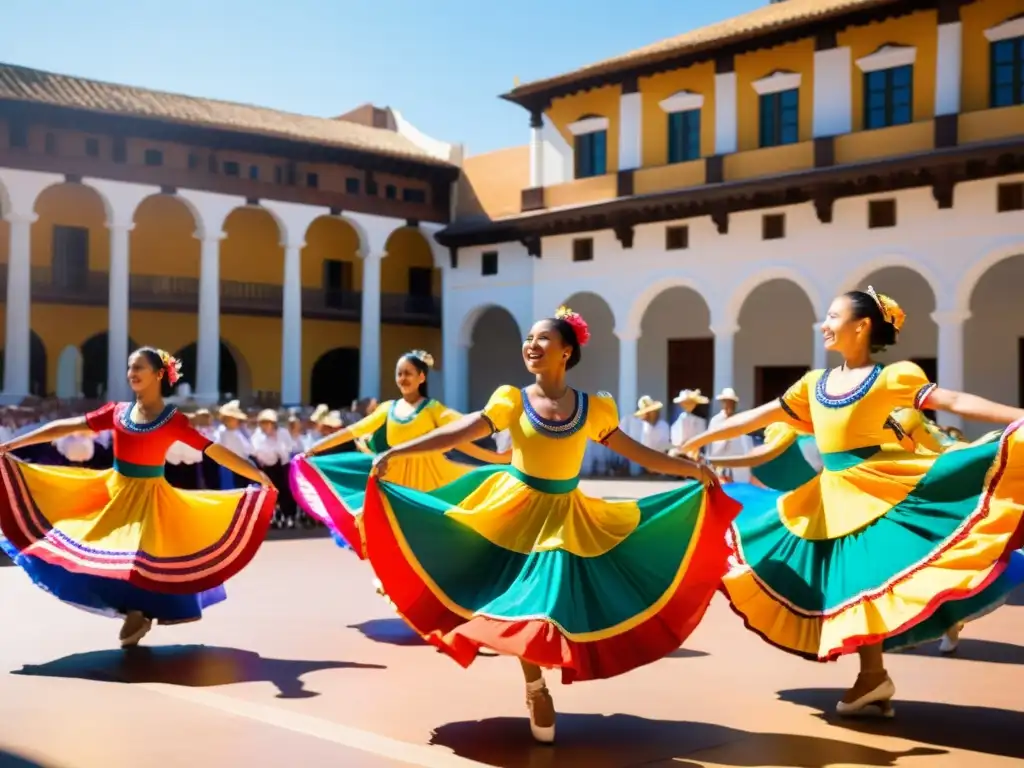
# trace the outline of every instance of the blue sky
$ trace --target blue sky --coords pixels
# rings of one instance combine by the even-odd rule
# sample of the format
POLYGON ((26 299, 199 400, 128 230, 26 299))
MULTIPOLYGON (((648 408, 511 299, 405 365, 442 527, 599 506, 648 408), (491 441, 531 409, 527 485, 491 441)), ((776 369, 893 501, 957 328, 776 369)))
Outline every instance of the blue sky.
POLYGON ((524 0, 486 3, 467 0, 262 0, 93 0, 39 0, 6 3, 0 30, 0 61, 42 69, 194 95, 251 103, 310 115, 333 116, 366 102, 395 107, 424 132, 444 140, 464 142, 473 154, 528 141, 528 117, 524 111, 497 98, 518 77, 523 81, 554 75, 767 4, 769 0, 642 0, 629 4, 621 0, 524 0))

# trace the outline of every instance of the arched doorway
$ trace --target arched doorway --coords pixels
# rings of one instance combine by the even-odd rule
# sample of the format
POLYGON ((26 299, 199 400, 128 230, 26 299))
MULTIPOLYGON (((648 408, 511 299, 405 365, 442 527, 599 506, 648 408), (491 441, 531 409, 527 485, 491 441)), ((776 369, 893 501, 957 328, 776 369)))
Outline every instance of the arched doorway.
POLYGON ((72 399, 78 397, 82 391, 81 387, 82 357, 81 352, 77 346, 69 345, 63 349, 58 359, 56 382, 56 396, 61 399, 72 399))
POLYGON ((521 358, 522 337, 516 320, 504 307, 491 306, 479 312, 473 323, 470 338, 472 343, 468 351, 468 409, 473 410, 482 408, 487 402, 491 394, 500 386, 506 384, 524 384, 529 382, 529 374, 525 371, 521 358))
MULTIPOLYGON (((234 355, 227 345, 222 340, 219 345, 219 375, 218 390, 220 394, 230 393, 237 396, 240 390, 239 385, 240 381, 238 364, 234 355)), ((196 392, 197 366, 197 345, 194 341, 174 354, 181 363, 182 371, 180 383, 188 383, 192 391, 196 392)))
POLYGON ((346 408, 359 396, 360 357, 358 348, 337 347, 321 355, 312 368, 310 382, 310 402, 314 404, 326 404, 333 409, 346 408))
MULTIPOLYGON (((29 394, 41 397, 47 395, 47 354, 45 346, 40 338, 34 331, 30 331, 30 357, 29 394)), ((0 383, 3 379, 5 366, 5 357, 4 352, 0 352, 0 383)))
MULTIPOLYGON (((82 382, 81 386, 84 397, 102 399, 107 392, 108 335, 105 331, 88 338, 81 346, 82 364, 82 382)), ((128 344, 129 351, 136 349, 139 345, 129 337, 128 344)), ((127 360, 124 360, 124 370, 127 371, 127 360)))

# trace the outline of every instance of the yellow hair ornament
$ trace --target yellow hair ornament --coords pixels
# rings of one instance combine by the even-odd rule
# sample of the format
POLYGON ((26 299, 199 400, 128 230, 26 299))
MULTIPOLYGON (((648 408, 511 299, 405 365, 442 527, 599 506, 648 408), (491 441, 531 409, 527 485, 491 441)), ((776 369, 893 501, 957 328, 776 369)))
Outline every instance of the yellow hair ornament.
POLYGON ((884 294, 877 293, 872 286, 868 286, 867 292, 877 304, 884 320, 893 325, 899 334, 905 322, 906 314, 895 300, 884 294))

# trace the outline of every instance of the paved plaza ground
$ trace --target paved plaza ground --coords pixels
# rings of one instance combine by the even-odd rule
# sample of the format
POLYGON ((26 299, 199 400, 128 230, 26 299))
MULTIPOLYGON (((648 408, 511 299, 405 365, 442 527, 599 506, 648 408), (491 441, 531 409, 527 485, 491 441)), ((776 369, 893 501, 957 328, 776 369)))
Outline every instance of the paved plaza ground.
MULTIPOLYGON (((118 623, 70 609, 33 587, 19 569, 0 566, 0 598, 4 619, 0 657, 0 766, 63 768, 233 767, 376 768, 385 766, 539 768, 662 768, 899 766, 909 768, 981 768, 1022 764, 1024 750, 1024 598, 968 627, 957 657, 941 658, 934 647, 889 656, 887 664, 898 686, 896 720, 878 723, 840 721, 830 711, 857 671, 854 658, 822 666, 784 655, 746 631, 719 597, 687 645, 663 661, 614 680, 563 686, 548 674, 559 715, 557 747, 542 747, 531 742, 518 664, 503 657, 483 657, 465 671, 409 634, 372 589, 370 568, 325 538, 269 541, 248 569, 228 585, 229 599, 196 624, 156 629, 132 652, 116 650, 118 623)), ((590 483, 588 492, 627 498, 658 489, 653 483, 590 483)))

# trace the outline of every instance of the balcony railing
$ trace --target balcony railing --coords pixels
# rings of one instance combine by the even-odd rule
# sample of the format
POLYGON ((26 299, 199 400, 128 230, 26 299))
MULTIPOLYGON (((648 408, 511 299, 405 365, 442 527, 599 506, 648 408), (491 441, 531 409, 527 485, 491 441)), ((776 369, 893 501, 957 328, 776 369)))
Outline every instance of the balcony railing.
MULTIPOLYGON (((31 271, 31 300, 38 303, 93 306, 107 306, 109 299, 109 276, 107 272, 92 271, 74 274, 45 267, 33 267, 31 271)), ((131 275, 129 279, 129 300, 131 309, 196 313, 199 306, 199 278, 147 275, 131 275)), ((280 316, 283 310, 283 286, 271 284, 225 280, 220 282, 220 310, 222 314, 258 316, 280 316)), ((304 318, 354 322, 361 321, 362 293, 318 288, 302 288, 302 309, 304 318)), ((381 319, 384 323, 439 327, 441 319, 441 301, 439 297, 398 294, 381 294, 381 319)), ((7 265, 0 265, 0 302, 6 299, 7 265)))

